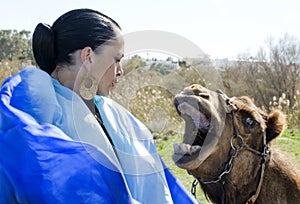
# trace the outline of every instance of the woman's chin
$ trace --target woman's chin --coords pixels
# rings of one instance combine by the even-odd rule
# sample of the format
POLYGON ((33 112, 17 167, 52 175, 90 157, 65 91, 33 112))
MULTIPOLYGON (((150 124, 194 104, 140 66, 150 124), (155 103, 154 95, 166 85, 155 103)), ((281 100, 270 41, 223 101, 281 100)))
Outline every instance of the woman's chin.
POLYGON ((106 90, 108 91, 99 91, 98 90, 97 95, 104 96, 108 96, 110 92, 110 89, 106 90))

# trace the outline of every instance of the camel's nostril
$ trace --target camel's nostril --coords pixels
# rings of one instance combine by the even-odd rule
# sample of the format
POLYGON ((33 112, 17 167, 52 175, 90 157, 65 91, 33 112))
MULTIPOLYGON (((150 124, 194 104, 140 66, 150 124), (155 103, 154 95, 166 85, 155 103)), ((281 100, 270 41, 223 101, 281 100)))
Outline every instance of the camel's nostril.
POLYGON ((194 95, 199 96, 202 98, 207 99, 207 101, 210 97, 209 93, 208 93, 204 90, 195 89, 193 92, 194 92, 194 95))
POLYGON ((200 93, 199 96, 203 98, 208 100, 210 97, 208 93, 200 93))

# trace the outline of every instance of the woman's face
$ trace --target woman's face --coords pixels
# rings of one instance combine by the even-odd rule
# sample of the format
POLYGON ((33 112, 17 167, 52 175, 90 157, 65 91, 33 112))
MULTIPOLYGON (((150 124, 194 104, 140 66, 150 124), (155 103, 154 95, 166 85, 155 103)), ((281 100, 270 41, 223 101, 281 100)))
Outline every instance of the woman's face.
POLYGON ((93 54, 91 57, 91 70, 90 74, 95 78, 98 83, 98 89, 97 94, 100 95, 105 95, 103 96, 109 95, 110 89, 114 88, 119 79, 119 77, 123 74, 123 70, 121 64, 121 60, 125 54, 123 54, 124 46, 123 40, 120 36, 120 39, 111 44, 104 45, 96 49, 100 49, 100 53, 93 52, 93 54))

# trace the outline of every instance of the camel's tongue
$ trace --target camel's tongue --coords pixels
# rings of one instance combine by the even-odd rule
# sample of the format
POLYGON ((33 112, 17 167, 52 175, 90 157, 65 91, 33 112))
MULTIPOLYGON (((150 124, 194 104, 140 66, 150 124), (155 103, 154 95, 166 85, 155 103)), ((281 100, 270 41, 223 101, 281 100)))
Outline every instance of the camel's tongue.
POLYGON ((192 146, 188 144, 180 143, 182 144, 174 144, 174 152, 175 154, 186 155, 191 155, 195 153, 200 151, 201 150, 201 146, 197 145, 194 145, 192 146))
POLYGON ((201 128, 207 128, 209 126, 209 122, 205 115, 195 108, 189 104, 185 102, 184 102, 179 105, 178 104, 178 109, 182 114, 186 114, 190 116, 192 119, 196 127, 201 128))

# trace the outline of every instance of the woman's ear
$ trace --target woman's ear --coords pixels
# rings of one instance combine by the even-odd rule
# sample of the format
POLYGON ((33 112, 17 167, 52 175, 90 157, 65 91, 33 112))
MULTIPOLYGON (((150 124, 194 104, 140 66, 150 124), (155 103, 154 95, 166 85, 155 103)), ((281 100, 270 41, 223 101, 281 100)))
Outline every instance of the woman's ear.
POLYGON ((92 62, 91 55, 93 51, 91 47, 87 46, 88 47, 84 47, 81 51, 80 57, 83 64, 84 63, 90 63, 92 62))

